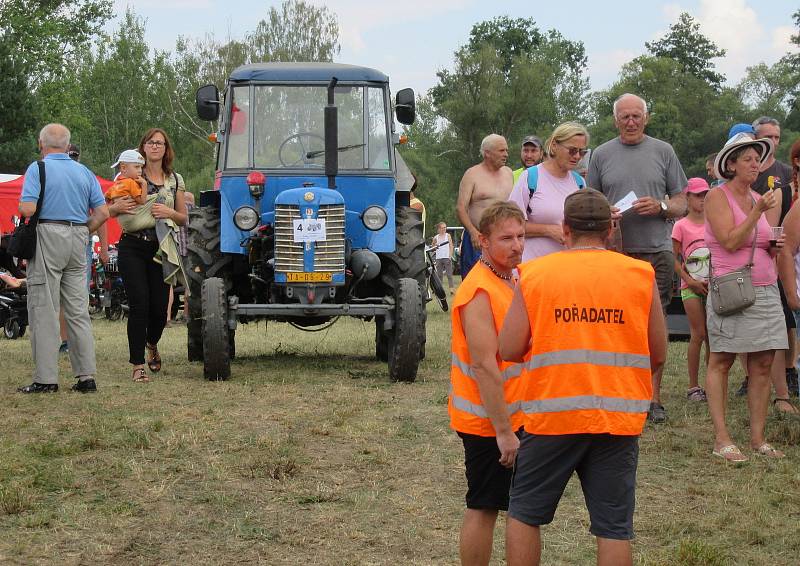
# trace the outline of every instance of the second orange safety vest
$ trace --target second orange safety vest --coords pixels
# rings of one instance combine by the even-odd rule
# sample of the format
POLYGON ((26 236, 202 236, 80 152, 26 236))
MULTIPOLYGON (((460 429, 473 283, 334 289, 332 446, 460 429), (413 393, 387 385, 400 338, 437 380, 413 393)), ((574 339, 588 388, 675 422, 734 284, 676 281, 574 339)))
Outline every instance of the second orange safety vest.
POLYGON ((522 378, 522 407, 526 432, 547 435, 606 433, 617 435, 639 435, 643 428, 652 393, 648 332, 649 317, 654 281, 654 270, 648 263, 606 250, 564 250, 520 265, 521 278, 519 285, 524 298, 531 327, 532 347, 522 378))
MULTIPOLYGON (((448 403, 451 427, 456 431, 486 437, 495 436, 496 432, 483 406, 477 382, 474 377, 471 367, 471 360, 461 319, 462 308, 472 300, 480 289, 486 292, 490 300, 496 334, 500 331, 513 296, 513 291, 481 262, 477 262, 459 287, 454 298, 452 307, 452 338, 451 387, 448 403)), ((520 377, 523 365, 501 361, 498 355, 497 362, 503 379, 504 395, 511 421, 512 430, 518 430, 522 425, 523 416, 519 405, 520 377)))

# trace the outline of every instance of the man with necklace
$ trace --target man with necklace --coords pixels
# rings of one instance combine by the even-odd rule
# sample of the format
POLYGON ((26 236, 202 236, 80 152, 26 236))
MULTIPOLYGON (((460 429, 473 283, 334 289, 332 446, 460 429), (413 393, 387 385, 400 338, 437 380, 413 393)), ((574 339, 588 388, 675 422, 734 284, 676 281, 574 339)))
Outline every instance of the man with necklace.
POLYGON ((476 228, 481 255, 456 292, 452 307, 452 350, 451 389, 448 406, 452 427, 463 441, 467 482, 466 509, 461 529, 460 544, 461 563, 465 565, 488 565, 491 555, 494 527, 499 510, 506 510, 513 463, 519 443, 517 432, 522 424, 517 392, 522 365, 499 362, 497 335, 511 301, 516 280, 515 269, 521 260, 525 237, 525 226, 522 211, 513 203, 501 201, 489 205, 483 212, 476 228))

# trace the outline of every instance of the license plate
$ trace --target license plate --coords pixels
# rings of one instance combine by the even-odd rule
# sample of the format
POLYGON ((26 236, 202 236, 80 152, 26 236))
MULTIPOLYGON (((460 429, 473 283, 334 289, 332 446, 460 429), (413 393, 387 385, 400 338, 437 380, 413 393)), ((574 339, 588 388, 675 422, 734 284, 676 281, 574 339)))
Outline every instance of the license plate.
POLYGON ((332 272, 287 272, 287 282, 332 282, 332 272))

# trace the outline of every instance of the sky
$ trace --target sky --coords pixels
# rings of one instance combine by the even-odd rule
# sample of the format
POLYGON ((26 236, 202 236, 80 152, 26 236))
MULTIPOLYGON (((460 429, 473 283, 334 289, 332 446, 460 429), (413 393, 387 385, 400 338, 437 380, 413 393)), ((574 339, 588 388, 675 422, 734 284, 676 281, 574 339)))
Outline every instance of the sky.
MULTIPOLYGON (((799 8, 797 0, 687 0, 673 2, 656 2, 625 0, 559 2, 452 0, 307 0, 312 4, 326 7, 338 15, 341 50, 337 62, 373 67, 389 75, 393 91, 409 86, 422 94, 437 83, 436 71, 453 67, 453 53, 465 43, 473 24, 499 16, 534 18, 540 30, 557 29, 566 39, 583 41, 588 57, 587 73, 593 90, 605 88, 614 82, 622 65, 645 52, 645 42, 661 38, 682 12, 687 12, 700 23, 702 33, 728 52, 714 63, 733 85, 742 78, 747 67, 763 62, 771 64, 793 48, 789 37, 797 31, 790 16, 799 8)), ((271 6, 280 6, 281 1, 230 0, 115 0, 115 7, 120 17, 128 6, 146 20, 147 38, 153 48, 173 51, 177 35, 199 38, 210 32, 218 39, 241 38, 265 17, 271 6)), ((108 29, 113 31, 119 23, 117 18, 109 23, 108 29)))

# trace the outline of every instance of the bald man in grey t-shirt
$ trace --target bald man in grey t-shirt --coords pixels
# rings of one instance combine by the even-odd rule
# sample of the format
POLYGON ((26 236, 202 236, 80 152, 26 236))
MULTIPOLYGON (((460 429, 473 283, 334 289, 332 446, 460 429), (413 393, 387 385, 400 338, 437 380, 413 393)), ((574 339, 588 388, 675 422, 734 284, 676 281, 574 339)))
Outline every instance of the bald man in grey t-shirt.
MULTIPOLYGON (((621 222, 623 249, 625 254, 649 262, 654 268, 662 306, 665 311, 671 299, 674 270, 671 236, 671 225, 667 220, 685 215, 687 203, 683 190, 687 185, 687 179, 672 145, 644 134, 649 117, 645 101, 634 94, 623 94, 614 102, 614 117, 619 136, 601 145, 592 153, 587 175, 587 185, 603 192, 613 206, 631 191, 638 197, 631 209, 623 214, 621 222)), ((649 413, 650 420, 659 423, 666 421, 666 412, 660 402, 661 369, 653 372, 653 397, 649 413)))

